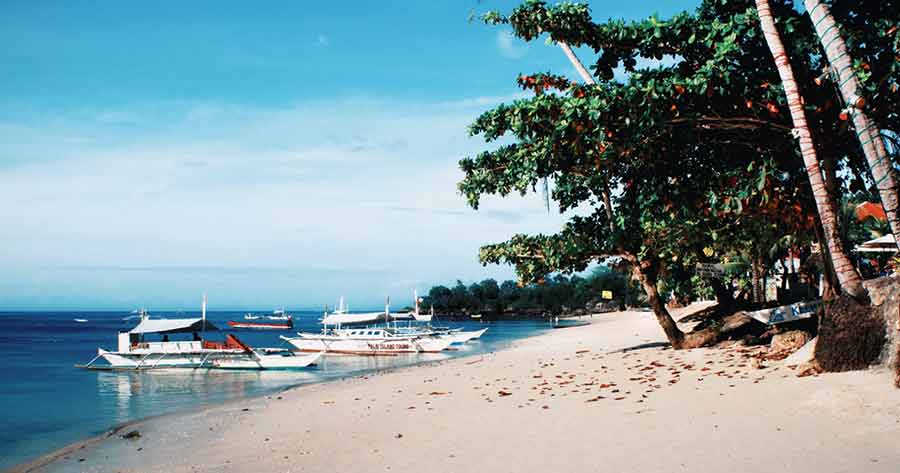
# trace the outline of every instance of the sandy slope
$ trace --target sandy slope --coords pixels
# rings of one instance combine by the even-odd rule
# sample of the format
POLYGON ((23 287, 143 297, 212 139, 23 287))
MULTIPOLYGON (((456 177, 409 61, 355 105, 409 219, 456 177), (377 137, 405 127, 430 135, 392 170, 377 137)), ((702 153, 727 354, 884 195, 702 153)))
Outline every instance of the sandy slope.
POLYGON ((620 349, 663 341, 651 313, 629 312, 594 317, 591 326, 565 329, 518 342, 513 348, 498 353, 321 385, 297 388, 278 397, 242 401, 177 418, 153 419, 137 426, 144 436, 136 441, 113 438, 67 455, 40 471, 192 472, 197 471, 420 472, 543 472, 566 471, 653 472, 701 471, 730 472, 895 472, 900 471, 900 392, 890 387, 890 378, 882 373, 861 372, 797 378, 793 369, 775 362, 762 369, 752 368, 745 349, 706 349, 678 352, 658 347, 613 353, 620 349))

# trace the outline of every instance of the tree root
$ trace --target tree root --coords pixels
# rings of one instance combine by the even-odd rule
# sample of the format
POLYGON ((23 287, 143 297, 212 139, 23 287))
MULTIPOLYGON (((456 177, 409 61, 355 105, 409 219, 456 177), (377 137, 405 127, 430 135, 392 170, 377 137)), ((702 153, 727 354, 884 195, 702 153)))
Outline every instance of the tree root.
POLYGON ((716 327, 710 327, 705 329, 685 334, 680 346, 674 348, 679 349, 690 349, 710 346, 714 345, 720 341, 721 333, 716 327))
POLYGON ((819 340, 816 346, 814 358, 823 371, 834 372, 865 369, 878 361, 886 341, 885 323, 879 311, 871 305, 862 305, 849 296, 841 296, 826 306, 824 315, 820 321, 818 332, 819 340))

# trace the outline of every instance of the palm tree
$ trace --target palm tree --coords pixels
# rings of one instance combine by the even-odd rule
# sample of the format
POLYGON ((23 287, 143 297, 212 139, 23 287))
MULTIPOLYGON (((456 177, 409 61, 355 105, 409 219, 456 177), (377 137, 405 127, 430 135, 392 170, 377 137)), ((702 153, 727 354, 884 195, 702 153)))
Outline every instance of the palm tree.
MULTIPOLYGON (((865 101, 860 94, 861 89, 841 32, 827 6, 820 0, 804 0, 804 4, 821 42, 832 71, 837 82, 840 93, 848 109, 878 191, 889 223, 894 235, 900 235, 900 221, 897 177, 885 147, 881 132, 876 124, 870 121, 863 108, 865 101)), ((900 238, 897 246, 900 248, 900 238)))
POLYGON ((768 0, 756 0, 757 9, 763 33, 773 57, 787 97, 788 106, 794 126, 794 134, 798 137, 801 153, 806 169, 824 232, 824 242, 829 251, 836 275, 843 291, 857 299, 867 299, 867 292, 862 284, 862 280, 841 245, 835 212, 835 206, 826 188, 811 133, 808 126, 797 83, 772 14, 771 7, 768 0))

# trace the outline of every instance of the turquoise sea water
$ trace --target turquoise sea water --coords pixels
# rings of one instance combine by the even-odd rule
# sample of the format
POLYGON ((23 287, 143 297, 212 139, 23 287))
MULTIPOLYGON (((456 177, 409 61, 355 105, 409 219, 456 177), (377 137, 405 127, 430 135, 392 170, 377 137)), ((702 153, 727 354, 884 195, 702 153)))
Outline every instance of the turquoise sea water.
MULTIPOLYGON (((472 329, 490 327, 482 338, 456 351, 383 357, 330 356, 317 366, 300 371, 163 370, 152 372, 100 372, 73 368, 74 364, 87 362, 96 355, 97 347, 116 350, 117 332, 128 330, 138 322, 134 319, 122 320, 130 314, 115 312, 0 312, 0 358, 3 372, 0 396, 0 469, 19 464, 75 441, 101 433, 118 424, 146 417, 195 408, 241 397, 265 394, 299 384, 318 382, 371 371, 498 350, 516 339, 534 335, 549 328, 545 323, 535 321, 447 323, 472 329), (74 318, 87 319, 87 323, 76 323, 74 318)), ((227 330, 252 346, 287 347, 277 337, 292 331, 261 331, 227 330)), ((318 331, 320 312, 294 313, 295 330, 318 331)), ((245 312, 211 312, 207 317, 224 332, 210 335, 210 339, 224 336, 227 320, 240 320, 245 312)), ((167 313, 152 313, 153 318, 199 317, 198 313, 167 313)))

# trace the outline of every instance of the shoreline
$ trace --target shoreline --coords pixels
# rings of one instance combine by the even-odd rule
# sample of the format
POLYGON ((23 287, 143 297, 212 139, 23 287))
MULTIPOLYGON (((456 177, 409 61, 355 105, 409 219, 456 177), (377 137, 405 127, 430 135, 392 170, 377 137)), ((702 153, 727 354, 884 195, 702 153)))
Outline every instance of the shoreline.
POLYGON ((733 346, 678 351, 659 346, 663 336, 651 313, 629 312, 595 316, 589 325, 573 330, 554 330, 515 341, 503 349, 476 357, 455 357, 286 389, 279 395, 243 399, 188 414, 151 419, 140 424, 141 438, 130 441, 111 436, 85 447, 77 457, 54 459, 33 471, 53 472, 338 471, 364 471, 419 472, 424 464, 433 472, 548 471, 642 471, 652 473, 717 470, 804 472, 850 471, 893 472, 900 459, 892 440, 900 434, 900 395, 883 371, 848 372, 798 378, 795 366, 783 361, 753 362, 766 348, 733 346))
MULTIPOLYGON (((408 365, 351 373, 333 378, 284 386, 266 393, 260 393, 245 397, 237 397, 206 405, 185 408, 174 411, 139 418, 116 424, 95 435, 75 441, 31 459, 4 469, 0 473, 29 473, 37 471, 70 454, 114 438, 125 429, 139 426, 148 423, 185 415, 200 414, 210 410, 227 407, 232 404, 269 398, 285 392, 302 389, 308 387, 338 383, 353 379, 364 378, 406 370, 438 365, 455 360, 464 359, 485 355, 491 351, 456 355, 450 358, 439 360, 422 360, 408 365)), ((547 335, 548 331, 506 341, 497 351, 509 350, 522 341, 547 335)))

